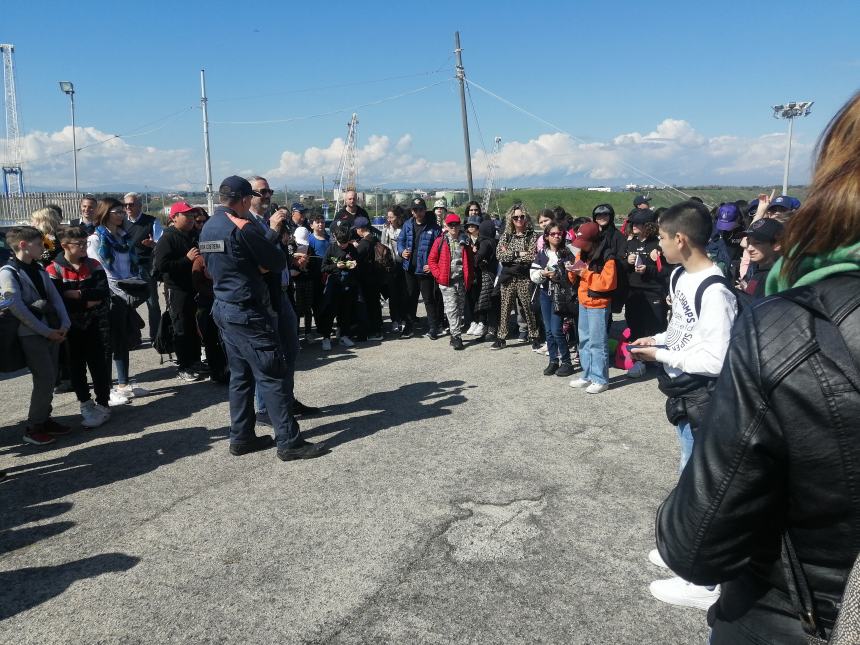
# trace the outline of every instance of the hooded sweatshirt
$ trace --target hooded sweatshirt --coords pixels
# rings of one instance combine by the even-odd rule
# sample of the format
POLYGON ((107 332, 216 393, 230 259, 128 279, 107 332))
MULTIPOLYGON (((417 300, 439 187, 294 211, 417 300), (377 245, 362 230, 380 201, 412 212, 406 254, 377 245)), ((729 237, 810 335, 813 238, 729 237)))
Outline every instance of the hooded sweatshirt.
POLYGON ((479 271, 486 271, 490 273, 496 273, 498 264, 496 256, 496 229, 493 220, 485 220, 479 226, 479 233, 478 250, 476 256, 476 263, 479 271))

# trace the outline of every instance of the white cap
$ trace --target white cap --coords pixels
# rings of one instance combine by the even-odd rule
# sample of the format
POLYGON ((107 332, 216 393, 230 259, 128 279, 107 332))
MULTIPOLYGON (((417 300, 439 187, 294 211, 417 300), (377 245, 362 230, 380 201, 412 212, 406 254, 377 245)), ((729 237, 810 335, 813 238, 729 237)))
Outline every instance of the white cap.
POLYGON ((308 245, 309 236, 309 232, 307 228, 303 227, 298 227, 295 231, 294 237, 297 245, 308 245))
POLYGON ((436 200, 434 203, 434 209, 439 208, 443 208, 447 209, 447 200, 444 198, 443 198, 436 200))

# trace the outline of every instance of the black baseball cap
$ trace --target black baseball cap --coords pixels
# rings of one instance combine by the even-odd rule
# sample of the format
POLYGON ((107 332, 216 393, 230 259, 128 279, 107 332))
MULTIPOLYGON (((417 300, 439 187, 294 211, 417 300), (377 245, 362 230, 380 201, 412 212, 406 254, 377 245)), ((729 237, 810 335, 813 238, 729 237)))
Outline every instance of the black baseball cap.
POLYGON ((648 204, 651 200, 651 198, 647 196, 640 195, 635 198, 633 202, 634 206, 638 206, 644 204, 648 204))
POLYGON ((226 178, 222 181, 218 191, 220 196, 234 199, 241 198, 248 196, 262 196, 259 192, 253 190, 251 184, 245 179, 239 176, 234 175, 226 178))
POLYGON ((780 222, 771 218, 763 218, 753 222, 745 232, 747 236, 757 240, 769 243, 775 243, 781 236, 785 226, 780 222))
POLYGON ((426 203, 423 198, 417 197, 412 200, 411 205, 411 209, 422 209, 426 210, 426 203))

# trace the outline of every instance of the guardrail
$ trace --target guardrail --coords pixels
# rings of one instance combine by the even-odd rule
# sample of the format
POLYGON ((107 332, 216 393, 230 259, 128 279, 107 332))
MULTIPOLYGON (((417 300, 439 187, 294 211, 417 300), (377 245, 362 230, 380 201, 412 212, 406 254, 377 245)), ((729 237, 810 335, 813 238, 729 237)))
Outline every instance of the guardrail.
POLYGON ((73 191, 68 192, 30 192, 19 195, 0 195, 0 227, 6 227, 29 222, 32 212, 49 204, 55 204, 61 207, 63 212, 63 221, 79 218, 79 204, 82 193, 77 193, 73 191))

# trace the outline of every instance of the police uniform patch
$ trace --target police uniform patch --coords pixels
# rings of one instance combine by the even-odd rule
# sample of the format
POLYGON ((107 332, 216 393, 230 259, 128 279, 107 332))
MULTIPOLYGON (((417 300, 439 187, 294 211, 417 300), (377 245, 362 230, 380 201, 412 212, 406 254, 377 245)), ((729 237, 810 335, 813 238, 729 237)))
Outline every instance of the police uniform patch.
POLYGON ((202 253, 225 253, 225 244, 223 240, 216 240, 218 241, 199 242, 199 251, 202 253))

